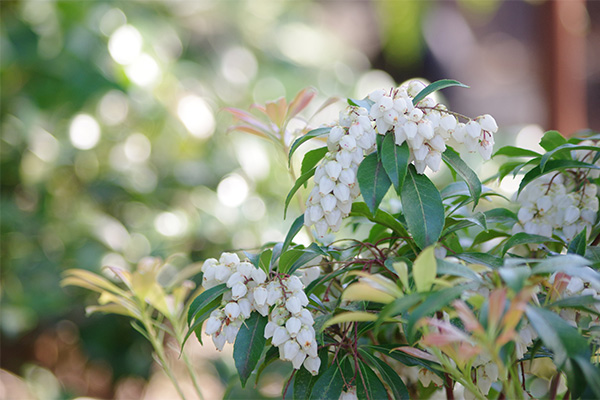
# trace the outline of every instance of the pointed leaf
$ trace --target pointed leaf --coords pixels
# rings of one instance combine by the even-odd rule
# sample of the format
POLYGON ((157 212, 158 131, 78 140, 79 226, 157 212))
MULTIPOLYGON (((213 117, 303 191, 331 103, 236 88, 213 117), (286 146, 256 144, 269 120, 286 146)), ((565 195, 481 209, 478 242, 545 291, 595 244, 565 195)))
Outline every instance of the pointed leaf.
POLYGON ((347 101, 349 105, 354 106, 361 107, 365 108, 368 111, 370 111, 371 107, 374 103, 373 101, 368 98, 365 98, 361 100, 359 100, 348 98, 347 101))
POLYGON ((281 248, 282 253, 285 252, 290 245, 293 239, 296 235, 302 228, 304 225, 304 214, 301 214, 300 216, 296 218, 292 224, 289 230, 283 243, 282 250, 281 248))
POLYGON ((351 322, 358 322, 373 321, 377 320, 377 314, 361 311, 351 311, 347 312, 344 312, 336 315, 330 319, 324 324, 324 328, 330 326, 342 323, 351 322))
POLYGON ((561 242, 557 240, 549 237, 540 235, 530 234, 523 232, 519 232, 508 239, 503 248, 502 253, 503 255, 511 248, 518 245, 527 244, 536 244, 548 242, 561 242))
POLYGON ((400 194, 403 183, 405 178, 410 156, 410 151, 406 142, 399 146, 395 145, 394 133, 388 133, 383 141, 381 153, 381 162, 385 170, 397 193, 400 194))
POLYGON ((407 388, 398 373, 385 362, 377 357, 376 357, 360 348, 361 355, 373 366, 378 370, 382 379, 388 386, 392 395, 392 398, 402 400, 404 399, 409 400, 409 393, 407 388))
POLYGON ((422 249, 436 242, 439 238, 444 225, 444 209, 439 192, 433 183, 424 175, 417 174, 413 165, 410 165, 402 188, 401 197, 402 206, 409 230, 418 246, 422 249))
MULTIPOLYGON (((540 161, 540 170, 544 171, 546 164, 550 158, 558 154, 565 152, 565 151, 582 150, 600 151, 600 147, 591 145, 579 145, 566 143, 549 151, 543 155, 540 161)), ((591 157, 590 159, 586 161, 592 161, 591 157)))
POLYGON ((567 141, 558 131, 552 130, 546 132, 543 136, 540 142, 540 146, 547 151, 551 151, 557 147, 567 143, 567 141))
POLYGON ((542 173, 540 166, 537 166, 533 168, 523 176, 523 178, 519 186, 518 193, 522 191, 524 187, 537 177, 544 175, 557 170, 561 171, 568 168, 600 169, 600 167, 594 164, 571 160, 551 160, 546 163, 544 171, 542 173))
POLYGON ((497 257, 487 253, 473 252, 457 253, 454 256, 470 263, 477 264, 481 264, 489 267, 495 269, 502 267, 504 263, 502 258, 497 257))
POLYGON ((341 367, 336 363, 328 367, 315 383, 312 389, 310 400, 337 400, 340 398, 344 385, 345 379, 351 379, 351 374, 347 359, 345 359, 340 363, 341 367))
POLYGON ((321 127, 323 128, 318 128, 310 131, 304 135, 296 139, 293 143, 290 149, 288 158, 288 162, 290 162, 292 156, 299 146, 305 142, 313 138, 325 135, 329 133, 332 127, 321 127))
POLYGON ((512 157, 540 157, 541 154, 531 150, 513 146, 504 146, 494 153, 493 157, 501 155, 512 157))
POLYGON ((269 318, 262 316, 254 311, 251 316, 243 323, 236 337, 234 345, 233 355, 242 386, 244 387, 249 377, 255 368, 260 358, 266 342, 264 335, 264 329, 269 318))
POLYGON ((387 398, 387 392, 382 382, 368 365, 366 365, 362 360, 358 360, 358 365, 360 369, 360 374, 357 370, 356 384, 357 388, 357 397, 360 399, 367 399, 374 400, 387 398))
POLYGON ((303 159, 301 167, 301 175, 307 172, 314 167, 321 161, 328 151, 327 147, 322 147, 315 149, 311 150, 306 153, 303 159))
POLYGON ((436 260, 434 253, 435 246, 429 246, 422 251, 416 259, 413 264, 412 272, 414 281, 418 292, 425 292, 430 290, 436 276, 437 267, 436 260))
POLYGON ((317 94, 316 89, 309 87, 301 90, 290 103, 288 107, 288 111, 286 117, 287 120, 291 119, 304 109, 312 100, 317 94))
POLYGON ((198 296, 194 300, 191 304, 188 311, 188 325, 190 325, 195 317, 200 313, 204 313, 207 306, 216 298, 220 296, 229 289, 225 284, 221 284, 204 291, 198 296))
POLYGON ((443 79, 437 81, 430 84, 422 90, 415 96, 413 100, 413 104, 416 105, 423 99, 432 93, 439 90, 450 87, 456 86, 459 87, 468 88, 470 87, 458 81, 454 80, 447 79, 443 79))
POLYGON ((363 160, 358 169, 357 174, 357 180, 364 200, 372 214, 375 214, 383 198, 391 185, 391 182, 382 165, 378 158, 376 153, 372 153, 363 160))
POLYGON ((442 155, 443 159, 452 169, 458 173, 467 184, 472 198, 474 202, 473 207, 474 209, 477 204, 482 192, 482 185, 477 175, 462 159, 459 154, 450 147, 447 148, 442 155))
POLYGON ((314 167, 299 177, 296 181, 293 187, 288 194, 285 201, 284 212, 284 219, 286 218, 287 210, 290 202, 294 195, 302 185, 310 179, 315 173, 316 167, 314 167))
POLYGON ((584 228, 580 233, 575 236, 571 242, 568 247, 568 253, 584 256, 586 251, 587 237, 587 227, 584 228))

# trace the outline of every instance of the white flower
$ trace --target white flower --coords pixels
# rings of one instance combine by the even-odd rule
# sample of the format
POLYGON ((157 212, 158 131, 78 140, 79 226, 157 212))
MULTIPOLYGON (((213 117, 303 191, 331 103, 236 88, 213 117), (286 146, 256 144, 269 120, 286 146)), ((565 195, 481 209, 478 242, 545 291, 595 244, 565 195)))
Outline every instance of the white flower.
POLYGON ((237 272, 238 272, 245 278, 250 279, 252 274, 252 271, 256 269, 252 264, 246 261, 242 261, 237 267, 237 272))
POLYGON ((232 323, 223 327, 223 333, 226 339, 226 341, 230 343, 234 343, 238 332, 239 332, 240 326, 232 323))
POLYGON ((265 327, 264 336, 267 339, 271 338, 278 327, 278 325, 271 321, 268 321, 265 327))
POLYGON ((296 315, 300 313, 302 309, 302 305, 298 297, 294 296, 292 296, 287 299, 285 306, 287 310, 291 313, 296 315))
POLYGON ((321 363, 321 362, 320 358, 316 357, 307 357, 304 361, 303 365, 313 376, 317 376, 321 363))
POLYGON ((220 330, 222 322, 220 319, 211 316, 207 319, 205 327, 205 333, 208 335, 212 335, 220 330))
POLYGON ((287 340, 283 345, 283 359, 286 360, 290 360, 290 361, 294 359, 300 350, 300 346, 298 344, 295 340, 287 340))
POLYGON ((219 264, 215 266, 215 278, 218 282, 222 283, 226 282, 231 275, 232 274, 232 270, 225 265, 221 264, 219 264))
POLYGON ((296 337, 296 336, 300 330, 302 325, 301 320, 295 317, 290 317, 292 318, 288 319, 285 325, 290 337, 296 337))
POLYGON ((299 316, 299 317, 303 325, 310 326, 312 326, 314 324, 314 320, 309 310, 303 308, 299 316))
POLYGON ((219 262, 220 260, 220 263, 225 265, 229 267, 233 267, 235 265, 239 264, 240 260, 237 254, 224 252, 221 256, 219 262))
POLYGON ((498 128, 498 126, 495 120, 491 115, 487 114, 486 114, 475 119, 477 120, 477 121, 480 125, 482 129, 491 133, 493 133, 497 132, 498 128))
POLYGON ((253 269, 251 273, 251 277, 253 281, 259 284, 261 284, 265 282, 267 277, 265 271, 259 268, 253 268, 253 269))
POLYGON ((356 388, 355 386, 352 387, 347 389, 341 393, 339 400, 358 400, 356 388))
POLYGON ((247 291, 247 286, 242 283, 236 283, 236 284, 232 286, 231 290, 232 292, 232 296, 233 300, 237 300, 242 297, 246 295, 247 291))
POLYGON ((473 120, 468 122, 465 126, 467 134, 472 138, 479 138, 481 133, 481 126, 475 121, 473 120))
POLYGON ((303 348, 307 348, 311 346, 311 343, 315 340, 315 336, 313 332, 306 328, 303 328, 297 332, 296 339, 298 342, 303 348))
POLYGON ((304 361, 306 358, 306 354, 304 351, 300 350, 299 350, 295 356, 291 361, 292 361, 293 367, 295 369, 299 369, 302 365, 304 361))
POLYGON ((253 308, 251 302, 246 298, 242 298, 238 300, 238 307, 239 305, 241 315, 246 319, 250 317, 253 308))
POLYGON ((267 289, 261 286, 258 287, 253 290, 254 301, 256 305, 261 306, 265 304, 267 300, 268 294, 268 293, 267 289))
POLYGON ((242 285, 245 281, 245 277, 239 272, 236 272, 231 275, 227 281, 227 287, 231 288, 235 285, 241 283, 242 285))
POLYGON ((272 340, 272 344, 275 346, 279 346, 289 340, 290 338, 289 334, 286 328, 279 326, 274 330, 272 340))
POLYGON ((304 287, 301 280, 296 276, 292 275, 288 279, 286 286, 290 291, 295 292, 303 290, 304 287))
POLYGON ((229 302, 225 307, 224 312, 225 310, 225 315, 231 320, 236 319, 240 314, 240 309, 239 305, 235 302, 229 302))
POLYGON ((337 203, 337 200, 335 196, 331 194, 328 194, 321 199, 321 207, 322 207, 325 214, 332 212, 335 208, 337 203))
POLYGON ((212 336, 212 339, 215 346, 218 351, 222 351, 223 348, 226 342, 226 338, 224 334, 216 334, 212 336))

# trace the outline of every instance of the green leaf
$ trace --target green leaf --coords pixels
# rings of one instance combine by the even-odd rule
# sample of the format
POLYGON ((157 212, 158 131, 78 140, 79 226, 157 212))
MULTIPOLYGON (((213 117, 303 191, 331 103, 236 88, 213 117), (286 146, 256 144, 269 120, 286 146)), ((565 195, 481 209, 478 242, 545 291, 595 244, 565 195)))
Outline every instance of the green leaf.
POLYGON ((381 161, 383 166, 397 193, 400 194, 403 183, 405 178, 410 155, 410 151, 406 142, 399 146, 395 145, 394 133, 387 133, 383 142, 381 153, 381 161))
POLYGON ((477 205, 482 192, 482 185, 477 175, 462 159, 456 151, 450 147, 447 148, 442 155, 444 161, 465 180, 468 186, 470 194, 474 201, 473 208, 477 205))
POLYGON ((430 290, 435 280, 437 268, 436 259, 434 253, 435 247, 434 245, 426 248, 419 254, 413 264, 412 272, 416 288, 418 292, 425 292, 430 290))
POLYGON ((391 182, 385 171, 383 166, 379 160, 376 153, 372 153, 365 158, 360 165, 357 172, 357 180, 364 200, 372 213, 375 214, 378 207, 391 185, 391 182))
POLYGON ((477 264, 481 264, 489 267, 495 269, 502 267, 504 263, 502 258, 497 257, 487 253, 475 252, 456 253, 454 256, 470 263, 477 264))
POLYGON ((403 237, 407 237, 408 233, 400 221, 388 213, 382 210, 378 209, 374 216, 370 211, 366 204, 362 202, 356 202, 352 204, 350 216, 361 216, 365 217, 372 222, 383 225, 387 227, 399 235, 403 237))
POLYGON ((289 230, 283 243, 282 250, 281 248, 282 253, 286 251, 290 245, 293 239, 296 235, 302 228, 304 225, 304 214, 301 214, 300 216, 296 218, 292 224, 289 230))
POLYGON ((376 329, 384 322, 390 318, 399 315, 406 313, 408 310, 420 302, 425 298, 425 295, 420 293, 412 293, 412 294, 401 297, 397 299, 393 302, 385 306, 378 315, 378 319, 376 323, 376 329))
POLYGON ((315 383, 312 390, 310 399, 321 400, 338 400, 342 392, 344 385, 344 379, 350 379, 351 376, 350 367, 346 358, 341 363, 341 369, 334 361, 334 364, 328 367, 315 383))
POLYGON ((543 260, 532 269, 532 273, 535 274, 562 272, 570 276, 575 276, 580 278, 593 284, 600 285, 600 274, 598 271, 585 267, 591 264, 590 261, 578 255, 572 254, 568 254, 566 255, 561 255, 543 260))
POLYGON ((501 155, 512 157, 541 157, 541 154, 531 150, 513 146, 504 146, 494 153, 493 157, 501 155))
POLYGON ((587 227, 586 226, 580 233, 575 236, 571 242, 568 247, 568 253, 572 254, 576 254, 584 256, 586 251, 587 237, 587 227))
POLYGON ((520 291, 531 274, 531 269, 526 266, 518 266, 516 267, 503 267, 498 270, 501 277, 505 282, 509 288, 516 292, 520 291))
POLYGON ((502 256, 511 248, 518 245, 527 244, 536 244, 548 242, 556 242, 561 243, 557 240, 549 237, 534 234, 530 234, 523 232, 519 232, 508 239, 504 245, 502 252, 502 256))
POLYGON ((269 249, 265 249, 261 254, 259 260, 259 268, 263 270, 267 275, 270 271, 270 266, 273 253, 273 250, 269 249))
POLYGON ((518 192, 519 194, 523 189, 523 188, 533 180, 538 177, 549 173, 557 170, 562 171, 569 168, 600 169, 600 166, 583 162, 571 160, 551 160, 546 163, 544 171, 542 172, 539 166, 534 167, 528 172, 524 175, 519 187, 518 192))
POLYGON ((413 356, 414 355, 397 350, 397 348, 407 346, 405 345, 400 345, 394 343, 394 344, 365 345, 360 346, 361 349, 367 349, 372 351, 376 351, 384 355, 394 359, 409 367, 416 366, 423 367, 443 378, 443 373, 433 366, 438 366, 439 364, 413 356))
POLYGON ((210 303, 212 301, 219 296, 220 296, 229 289, 225 284, 221 284, 204 291, 194 299, 189 308, 188 313, 188 325, 190 325, 195 317, 200 313, 203 313, 205 309, 210 303))
POLYGON ((368 98, 365 98, 361 100, 359 100, 348 98, 347 101, 349 105, 354 106, 362 107, 369 111, 374 102, 368 98))
POLYGON ((413 100, 413 104, 416 105, 423 99, 433 92, 450 87, 456 86, 459 87, 468 88, 470 87, 458 81, 454 80, 447 79, 443 79, 437 81, 430 84, 422 90, 415 96, 413 100))
POLYGON ((288 194, 285 201, 284 212, 284 219, 286 218, 287 210, 290 202, 294 195, 303 184, 315 174, 316 166, 300 176, 296 181, 293 187, 288 194))
POLYGON ((581 150, 591 150, 596 152, 600 151, 600 147, 596 146, 584 145, 579 145, 566 143, 560 146, 559 146, 548 152, 543 155, 540 161, 540 169, 543 171, 545 168, 545 166, 549 159, 557 154, 562 153, 566 151, 581 150))
POLYGON ((570 308, 583 309, 587 311, 586 305, 593 305, 598 302, 593 295, 587 295, 583 296, 567 297, 558 300, 552 303, 547 305, 546 308, 553 308, 557 307, 562 308, 570 308))
POLYGON ((301 166, 301 175, 302 175, 310 170, 314 167, 321 161, 328 151, 328 147, 322 147, 307 152, 304 157, 301 166))
POLYGON ((525 312, 530 323, 544 343, 546 347, 553 351, 554 355, 553 362, 560 368, 565 363, 568 358, 574 358, 580 356, 589 359, 591 355, 586 339, 581 336, 578 331, 558 315, 552 311, 528 305, 525 312))
MULTIPOLYGON (((600 377, 600 369, 597 365, 593 365, 588 358, 580 356, 574 358, 575 363, 579 366, 580 370, 586 381, 589 387, 594 394, 596 399, 600 398, 600 379, 597 378, 600 377)), ((574 399, 577 393, 573 393, 573 397, 574 399)))
POLYGON ((387 399, 387 392, 382 382, 370 367, 361 360, 359 358, 358 363, 360 373, 357 372, 356 382, 357 388, 357 397, 360 399, 387 399))
POLYGON ((418 246, 422 249, 436 242, 440 236, 444 225, 444 209, 439 191, 426 175, 422 175, 417 173, 413 165, 410 165, 407 175, 402 188, 401 197, 401 202, 410 233, 418 246))
POLYGON ((288 159, 288 163, 291 162, 291 158, 294 153, 299 147, 301 145, 305 142, 313 138, 329 134, 331 127, 321 127, 323 128, 318 128, 310 131, 304 135, 300 137, 295 140, 290 148, 288 159))
POLYGON ((477 245, 499 237, 508 237, 512 236, 509 233, 497 230, 489 230, 487 231, 483 231, 478 234, 477 235, 474 239, 472 244, 471 247, 473 247, 477 245))
POLYGON ((405 400, 410 399, 408 390, 398 373, 386 363, 382 360, 372 355, 363 349, 359 349, 360 353, 367 361, 379 371, 381 377, 388 386, 392 395, 392 399, 405 400))
POLYGON ((462 293, 475 287, 479 284, 476 283, 470 283, 458 286, 433 292, 428 295, 424 302, 420 305, 409 315, 406 326, 406 332, 409 343, 414 343, 416 338, 416 323, 422 318, 437 311, 439 311, 453 300, 459 297, 462 293))
POLYGON ((546 132, 543 136, 540 142, 540 146, 547 151, 551 151, 557 147, 567 143, 567 141, 558 131, 552 130, 546 132))
POLYGON ((233 355, 242 386, 244 387, 248 379, 255 368, 262 354, 266 341, 264 335, 264 331, 268 318, 262 316, 254 311, 251 316, 243 323, 236 337, 234 345, 233 355))
MULTIPOLYGON (((319 378, 320 374, 314 376, 305 368, 302 367, 296 371, 294 379, 293 396, 294 400, 304 400, 309 398, 313 387, 319 378)), ((324 348, 319 351, 319 357, 321 360, 320 372, 327 370, 328 352, 326 348, 324 348)))
POLYGON ((447 275, 463 277, 473 281, 481 281, 481 276, 468 267, 462 264, 456 263, 441 259, 437 259, 437 275, 447 275))

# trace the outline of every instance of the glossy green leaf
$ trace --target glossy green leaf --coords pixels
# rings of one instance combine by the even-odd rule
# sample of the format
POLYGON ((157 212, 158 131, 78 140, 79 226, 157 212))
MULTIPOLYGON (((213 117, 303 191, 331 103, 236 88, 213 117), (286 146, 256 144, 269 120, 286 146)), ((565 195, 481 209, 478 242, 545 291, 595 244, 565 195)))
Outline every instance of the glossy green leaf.
POLYGON ((481 264, 489 267, 495 269, 502 267, 504 263, 502 258, 492 255, 488 253, 474 252, 465 252, 456 254, 454 256, 470 263, 477 264, 481 264))
POLYGON ((584 256, 586 251, 587 237, 587 227, 583 227, 585 228, 578 234, 577 234, 569 244, 568 249, 568 254, 576 254, 584 256))
POLYGON ((392 395, 392 399, 397 399, 401 400, 404 399, 408 400, 410 398, 408 390, 398 373, 385 362, 377 357, 362 349, 359 350, 362 356, 374 367, 378 370, 381 377, 389 388, 392 395))
POLYGON ((319 357, 321 360, 320 373, 314 377, 306 368, 302 367, 296 371, 294 378, 293 396, 294 400, 302 400, 309 399, 314 385, 326 369, 327 368, 328 352, 326 348, 324 348, 319 351, 319 357))
POLYGON ((471 246, 474 247, 479 244, 484 243, 490 240, 502 237, 510 237, 511 235, 509 233, 497 230, 490 230, 486 231, 483 231, 477 234, 475 237, 471 246))
POLYGON ((378 207, 391 185, 391 182, 381 162, 379 161, 376 153, 372 153, 365 158, 360 165, 357 172, 357 180, 364 200, 372 214, 375 214, 378 207))
POLYGON ((281 248, 282 253, 286 251, 294 238, 302 228, 304 225, 304 214, 301 214, 300 216, 296 218, 292 224, 289 230, 283 243, 282 250, 281 248))
POLYGON ((415 96, 413 100, 413 104, 416 105, 422 100, 429 95, 434 92, 440 90, 450 87, 457 87, 468 88, 470 87, 458 81, 449 79, 443 79, 434 82, 430 84, 422 90, 415 96))
POLYGON ((360 399, 387 399, 387 392, 382 382, 371 368, 361 360, 359 358, 358 364, 360 371, 357 375, 357 379, 356 383, 357 389, 357 397, 360 399))
POLYGON ((266 343, 264 335, 264 329, 269 318, 262 316, 254 311, 251 316, 242 325, 236 337, 234 345, 233 356, 240 380, 243 388, 254 370, 261 356, 266 343))
POLYGON ((187 320, 189 326, 193 320, 199 313, 203 313, 209 304, 216 298, 220 296, 229 289, 225 284, 221 284, 204 291, 194 299, 189 308, 187 320))
POLYGON ((540 166, 536 166, 524 175, 519 187, 518 192, 519 194, 524 188, 528 184, 536 178, 554 171, 562 171, 569 168, 599 169, 600 167, 594 164, 571 160, 551 160, 546 163, 545 168, 543 172, 541 171, 540 166))
POLYGON ((373 101, 368 98, 365 98, 361 100, 359 100, 348 98, 347 101, 349 105, 354 106, 362 107, 366 109, 368 111, 370 111, 371 107, 374 103, 373 101))
POLYGON ((350 379, 351 376, 350 367, 346 358, 341 363, 341 369, 335 361, 333 365, 328 367, 315 383, 312 389, 310 399, 313 400, 338 400, 342 392, 344 385, 344 379, 350 379))
POLYGON ((291 158, 294 153, 299 147, 301 145, 305 142, 313 138, 329 134, 331 127, 321 127, 323 128, 318 128, 310 131, 304 135, 300 137, 295 140, 290 148, 288 159, 288 162, 290 162, 291 158))
POLYGON ((452 262, 442 259, 437 259, 437 276, 448 275, 462 277, 475 281, 481 281, 481 277, 474 271, 467 266, 458 263, 452 262))
POLYGON ((543 136, 540 142, 540 146, 547 151, 551 151, 560 146, 567 143, 567 141, 558 131, 552 130, 546 132, 543 136))
POLYGON ((309 171, 314 167, 321 161, 328 151, 328 147, 322 147, 320 148, 314 149, 307 152, 304 157, 301 166, 301 175, 309 171))
POLYGON ((410 165, 401 193, 401 202, 410 233, 411 233, 416 244, 422 249, 436 242, 439 238, 444 225, 444 209, 439 192, 435 186, 426 175, 418 174, 413 165, 410 165))
POLYGON ((361 349, 365 349, 369 351, 376 351, 384 355, 394 359, 409 367, 416 366, 425 368, 433 372, 442 378, 444 374, 436 368, 439 364, 416 357, 408 353, 399 350, 397 349, 408 345, 388 344, 379 344, 377 345, 364 345, 360 346, 361 349))
POLYGON ((494 153, 493 157, 500 156, 500 155, 512 157, 541 157, 541 154, 531 150, 523 148, 512 146, 504 146, 494 153))
POLYGON ((261 254, 259 260, 259 268, 263 270, 267 275, 270 271, 271 260, 273 255, 273 250, 269 249, 265 249, 261 254))
POLYGON ((540 235, 530 234, 523 232, 519 232, 511 237, 507 240, 503 247, 502 253, 503 255, 511 248, 518 245, 527 244, 536 244, 548 242, 559 242, 558 240, 548 237, 540 235))
MULTIPOLYGON (((581 374, 585 379, 586 382, 593 393, 596 399, 600 399, 600 367, 591 363, 589 357, 578 356, 574 358, 574 361, 578 366, 581 372, 581 374)), ((578 393, 574 393, 572 398, 576 398, 578 393)))
MULTIPOLYGON (((543 172, 547 163, 552 157, 556 158, 556 155, 576 150, 587 150, 596 151, 596 152, 600 151, 600 147, 596 146, 584 145, 579 145, 567 143, 561 145, 546 153, 541 157, 540 164, 540 168, 543 172)), ((592 162, 593 157, 589 158, 591 159, 585 160, 588 162, 592 162)))
POLYGON ((515 267, 501 267, 498 271, 501 277, 505 282, 509 288, 511 288, 515 292, 519 292, 523 287, 525 283, 531 274, 531 269, 526 266, 519 266, 515 267))
POLYGON ((384 168, 397 193, 400 194, 401 190, 406 174, 410 155, 410 151, 406 142, 399 146, 398 147, 395 143, 394 133, 388 133, 383 141, 381 153, 381 161, 384 168))
POLYGON ((448 164, 452 169, 458 173, 467 184, 470 193, 474 203, 473 208, 477 205, 482 192, 482 185, 477 175, 462 159, 459 154, 450 147, 447 148, 442 155, 444 162, 448 164))
POLYGON ((400 221, 390 214, 382 210, 378 209, 374 216, 366 204, 362 202, 353 202, 350 216, 361 216, 365 217, 372 222, 383 225, 387 227, 399 235, 403 237, 407 237, 408 233, 400 221))
POLYGON ((551 311, 541 308, 528 305, 525 311, 527 317, 532 326, 547 347, 554 352, 554 363, 560 368, 568 358, 573 358, 578 356, 582 356, 589 359, 591 355, 587 340, 580 335, 578 331, 557 314, 551 311))
POLYGON ((315 174, 316 166, 300 176, 296 181, 293 187, 288 194, 285 201, 284 212, 284 219, 286 218, 287 210, 290 202, 294 195, 302 185, 310 179, 315 174))

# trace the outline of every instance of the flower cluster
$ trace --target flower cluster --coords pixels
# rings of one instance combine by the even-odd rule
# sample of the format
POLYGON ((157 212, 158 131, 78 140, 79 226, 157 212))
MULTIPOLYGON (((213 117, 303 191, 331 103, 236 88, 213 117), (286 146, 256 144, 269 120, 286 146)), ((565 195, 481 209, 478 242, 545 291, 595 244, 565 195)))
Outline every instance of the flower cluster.
POLYGON ((329 229, 335 232, 341 227, 342 219, 346 217, 350 212, 353 201, 360 193, 356 178, 357 170, 365 155, 374 150, 376 134, 366 109, 362 107, 350 106, 344 111, 340 113, 339 125, 333 126, 328 136, 327 144, 329 152, 316 168, 314 177, 315 185, 307 201, 305 215, 305 224, 309 226, 314 225, 318 236, 323 238, 329 229))
POLYGON ((368 95, 368 101, 372 104, 368 110, 364 107, 352 106, 340 113, 339 120, 330 130, 327 141, 328 153, 316 168, 314 178, 315 186, 307 199, 304 221, 307 226, 315 226, 317 236, 322 238, 330 231, 336 232, 340 229, 342 220, 349 214, 353 201, 360 193, 356 177, 357 170, 365 156, 375 150, 376 134, 384 135, 389 131, 393 131, 396 145, 407 143, 410 153, 409 162, 414 164, 418 173, 423 174, 427 168, 438 172, 447 143, 471 152, 479 152, 485 160, 490 158, 494 142, 493 134, 497 131, 498 127, 493 117, 486 114, 464 123, 458 121, 457 114, 448 110, 445 105, 437 103, 431 96, 426 97, 414 105, 413 100, 425 86, 422 82, 414 80, 389 91, 377 90, 368 95))
POLYGON ((448 111, 445 105, 437 103, 429 95, 413 106, 413 99, 425 86, 421 81, 411 81, 388 93, 383 90, 373 91, 368 98, 374 102, 369 113, 370 117, 374 119, 378 134, 384 134, 391 130, 394 132, 396 145, 401 145, 406 142, 410 151, 410 161, 414 163, 418 173, 423 173, 428 166, 433 171, 438 171, 441 163, 441 156, 446 148, 446 142, 463 147, 472 152, 478 151, 485 160, 490 158, 494 143, 493 134, 497 131, 498 127, 493 117, 487 114, 468 121, 466 124, 458 121, 456 113, 448 111))
POLYGON ((244 321, 255 311, 269 318, 264 333, 266 339, 272 338, 272 344, 279 347, 281 359, 291 361, 295 369, 299 369, 302 365, 315 376, 318 372, 321 362, 317 355, 318 348, 316 343, 313 318, 309 310, 305 308, 308 304, 308 299, 303 290, 304 286, 300 278, 296 276, 276 276, 269 281, 265 272, 246 261, 241 261, 236 254, 223 253, 219 260, 213 259, 206 260, 203 265, 203 287, 207 289, 225 283, 230 290, 224 292, 221 306, 212 312, 205 325, 205 333, 211 336, 217 349, 222 350, 226 342, 233 343, 244 321))
POLYGON ((554 234, 564 237, 565 240, 570 241, 580 232, 587 228, 587 234, 590 234, 592 226, 596 221, 599 205, 597 194, 597 186, 589 182, 578 186, 569 175, 557 173, 555 174, 548 174, 538 178, 525 187, 518 197, 521 207, 518 212, 518 221, 513 228, 513 233, 524 232, 531 234, 536 234, 550 236, 554 234))

